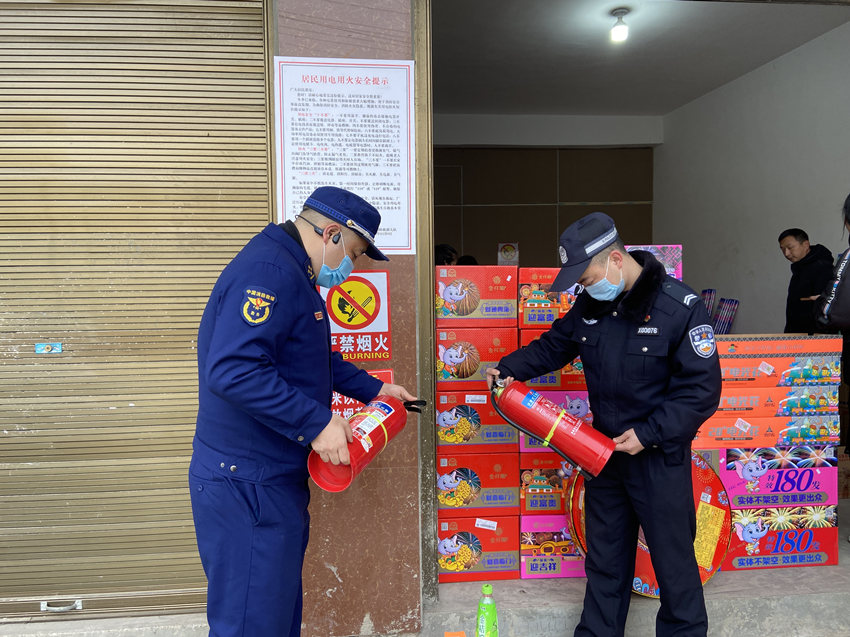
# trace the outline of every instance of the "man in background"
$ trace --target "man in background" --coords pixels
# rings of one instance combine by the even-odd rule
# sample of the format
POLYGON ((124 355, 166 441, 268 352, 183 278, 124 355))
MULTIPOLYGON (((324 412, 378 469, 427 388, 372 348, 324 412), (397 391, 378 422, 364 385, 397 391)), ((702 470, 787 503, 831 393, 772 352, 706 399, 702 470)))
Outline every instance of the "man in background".
POLYGON ((791 263, 792 276, 789 284, 786 305, 786 320, 784 332, 812 334, 821 331, 815 321, 815 301, 831 279, 833 268, 833 254, 821 244, 811 246, 806 232, 798 228, 784 230, 779 236, 779 245, 783 254, 791 263))

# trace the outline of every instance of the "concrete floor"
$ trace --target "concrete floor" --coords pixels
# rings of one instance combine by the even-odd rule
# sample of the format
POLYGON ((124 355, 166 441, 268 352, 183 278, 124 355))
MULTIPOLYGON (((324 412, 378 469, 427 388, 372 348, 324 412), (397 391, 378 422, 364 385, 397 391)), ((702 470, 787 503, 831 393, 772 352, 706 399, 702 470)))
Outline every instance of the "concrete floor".
MULTIPOLYGON (((850 499, 839 503, 839 566, 775 569, 763 571, 720 572, 706 584, 705 593, 710 625, 709 634, 714 637, 738 637, 754 635, 790 635, 796 637, 850 637, 850 529, 850 499)), ((493 583, 498 607, 501 637, 569 637, 580 616, 584 587, 584 579, 565 580, 518 580, 493 583)), ((207 637, 207 626, 202 614, 173 616, 8 624, 0 625, 0 637, 207 637)), ((444 632, 466 630, 467 637, 471 637, 481 583, 472 582, 440 585, 440 602, 424 606, 422 637, 444 637, 444 632)), ((658 601, 633 595, 626 633, 629 637, 653 636, 658 601)))

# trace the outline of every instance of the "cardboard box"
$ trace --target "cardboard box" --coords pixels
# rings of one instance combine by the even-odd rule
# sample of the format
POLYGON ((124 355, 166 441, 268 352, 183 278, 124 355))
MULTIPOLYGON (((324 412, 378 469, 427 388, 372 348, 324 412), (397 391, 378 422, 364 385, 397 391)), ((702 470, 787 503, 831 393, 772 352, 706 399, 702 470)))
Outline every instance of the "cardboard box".
POLYGON ((500 326, 513 327, 517 326, 517 266, 437 266, 435 273, 436 298, 435 302, 436 322, 437 328, 500 326))
POLYGON ((762 356, 768 354, 792 356, 797 355, 806 355, 813 352, 826 354, 833 353, 840 353, 842 349, 842 337, 833 335, 716 335, 717 352, 721 357, 732 354, 751 356, 762 356))
POLYGON ((585 577, 584 558, 571 537, 568 520, 565 515, 537 515, 520 517, 520 579, 580 577, 585 577))
POLYGON ((496 412, 491 401, 491 393, 487 391, 469 391, 465 392, 436 392, 436 413, 437 453, 509 453, 518 451, 518 431, 502 419, 496 412))
POLYGON ((519 456, 520 515, 549 515, 565 513, 566 499, 564 490, 565 482, 572 473, 572 468, 565 462, 561 456, 554 453, 524 453, 519 456))
POLYGON ((519 327, 524 328, 540 329, 548 327, 553 321, 567 313, 572 307, 578 294, 582 288, 577 283, 566 290, 552 290, 551 285, 561 268, 519 268, 518 275, 518 307, 519 327))
POLYGON ((486 369, 497 365, 500 359, 518 348, 518 334, 515 328, 494 327, 490 328, 436 329, 436 391, 487 390, 486 369))
MULTIPOLYGON (((588 394, 586 390, 544 390, 537 393, 565 409, 568 413, 592 425, 593 418, 588 399, 588 394)), ((519 453, 526 453, 531 452, 551 454, 555 453, 550 447, 542 445, 543 443, 520 432, 519 437, 519 453)))
POLYGON ((701 426, 692 445, 694 449, 715 449, 735 447, 746 448, 804 445, 821 445, 838 444, 840 421, 836 413, 832 415, 808 417, 737 417, 713 416, 701 426))
POLYGON ((519 515, 520 508, 519 487, 519 453, 504 453, 500 454, 437 454, 437 482, 438 518, 479 516, 483 517, 494 516, 499 517, 519 515))
POLYGON ((723 570, 740 570, 766 568, 834 565, 838 563, 838 532, 835 505, 811 507, 786 507, 733 510, 730 548, 722 565, 723 570))
POLYGON ((438 523, 438 582, 475 581, 502 580, 519 578, 519 517, 506 517, 479 518, 471 517, 441 520, 438 523))
POLYGON ((802 447, 777 447, 754 449, 729 449, 721 451, 721 464, 719 473, 732 508, 813 506, 820 505, 835 505, 838 501, 838 471, 835 447, 802 447))
POLYGON ((656 259, 665 267, 666 274, 681 281, 682 279, 682 245, 656 245, 653 244, 649 245, 625 245, 627 251, 638 250, 650 251, 656 259))
POLYGON ((727 355, 720 358, 722 379, 725 386, 768 387, 812 387, 841 383, 841 358, 840 353, 814 353, 796 355, 768 354, 760 356, 738 355, 727 355))
POLYGON ((714 417, 783 417, 826 416, 838 413, 839 393, 838 385, 834 385, 790 387, 723 387, 718 407, 714 417))
MULTIPOLYGON (((539 391, 546 390, 586 390, 582 364, 578 356, 573 361, 560 370, 554 370, 547 374, 526 381, 527 385, 539 391)), ((519 345, 522 347, 530 344, 548 330, 535 330, 521 329, 519 333, 519 345)))

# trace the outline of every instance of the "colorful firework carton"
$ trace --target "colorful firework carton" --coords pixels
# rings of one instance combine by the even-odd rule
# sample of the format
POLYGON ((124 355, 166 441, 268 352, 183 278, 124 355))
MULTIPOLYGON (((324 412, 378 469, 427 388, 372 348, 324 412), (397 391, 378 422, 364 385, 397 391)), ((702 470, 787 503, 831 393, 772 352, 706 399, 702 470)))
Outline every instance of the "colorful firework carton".
POLYGON ((438 525, 438 582, 445 582, 519 579, 519 517, 512 516, 483 518, 469 517, 439 520, 438 525))
POLYGON ((812 352, 831 354, 840 354, 842 347, 842 340, 841 336, 826 335, 717 335, 716 340, 717 351, 721 358, 726 355, 733 355, 757 357, 766 355, 805 356, 812 352))
POLYGON ((437 328, 506 326, 514 328, 517 324, 517 266, 437 266, 435 274, 436 295, 435 306, 437 328))
POLYGON ((521 515, 549 515, 565 513, 566 508, 565 486, 566 482, 573 472, 573 468, 559 455, 554 453, 522 453, 519 458, 520 509, 521 515))
MULTIPOLYGON (((539 391, 560 390, 586 390, 586 386, 581 359, 578 357, 562 368, 526 381, 527 385, 539 391)), ((535 330, 521 329, 519 333, 519 345, 523 347, 530 344, 548 330, 535 330)))
POLYGON ((666 274, 681 281, 682 279, 682 245, 670 244, 672 245, 627 245, 625 246, 628 251, 637 250, 649 251, 665 268, 666 274))
POLYGON ((518 452, 518 431, 502 419, 496 412, 491 401, 491 393, 487 391, 469 391, 465 392, 436 392, 436 433, 438 453, 485 453, 518 452))
POLYGON ((501 358, 516 350, 518 346, 518 334, 515 328, 494 327, 490 328, 436 329, 436 391, 487 390, 486 373, 487 368, 496 366, 501 358))
POLYGON ((527 268, 519 268, 518 275, 518 315, 520 328, 545 329, 555 320, 568 312, 572 307, 577 296, 582 291, 582 286, 576 284, 565 290, 552 290, 551 285, 561 268, 527 268))
POLYGON ((536 515, 520 517, 520 578, 525 579, 550 578, 585 577, 584 558, 573 539, 569 527, 569 522, 565 513, 560 515, 536 515))
POLYGON ((723 570, 736 570, 783 567, 822 566, 838 564, 838 535, 836 505, 820 506, 801 506, 766 508, 738 509, 732 511, 732 530, 730 547, 722 566, 723 570))
POLYGON ((725 386, 768 387, 813 387, 837 384, 841 382, 841 353, 827 352, 788 356, 770 354, 756 357, 746 355, 726 355, 720 358, 722 380, 725 386))
MULTIPOLYGON (((562 407, 566 413, 582 420, 588 424, 592 425, 593 419, 586 390, 551 390, 537 392, 543 397, 562 407)), ((534 452, 539 453, 556 453, 542 442, 519 432, 519 449, 520 453, 534 452)))
POLYGON ((713 416, 700 427, 692 446, 699 449, 717 449, 734 447, 747 448, 806 445, 824 446, 838 444, 839 438, 840 420, 837 413, 824 416, 782 418, 778 417, 722 416, 713 416))
POLYGON ((499 454, 437 454, 437 483, 438 518, 481 516, 502 516, 519 515, 520 510, 519 481, 519 453, 503 453, 499 454))
POLYGON ((723 387, 717 411, 714 417, 789 417, 826 416, 838 413, 839 393, 839 386, 834 384, 819 386, 783 387, 755 387, 751 388, 723 387))
POLYGON ((838 504, 838 471, 835 447, 822 447, 800 446, 796 447, 774 447, 751 449, 734 448, 721 451, 720 476, 727 491, 732 508, 817 506, 838 504))

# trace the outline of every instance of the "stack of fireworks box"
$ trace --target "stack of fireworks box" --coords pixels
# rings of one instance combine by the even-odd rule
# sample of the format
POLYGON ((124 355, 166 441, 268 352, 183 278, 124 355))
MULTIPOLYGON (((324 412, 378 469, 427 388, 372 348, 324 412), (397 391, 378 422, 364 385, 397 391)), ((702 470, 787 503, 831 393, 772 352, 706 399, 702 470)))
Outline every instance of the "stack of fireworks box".
POLYGON ((500 418, 493 407, 484 371, 518 348, 517 317, 517 268, 513 266, 437 266, 436 273, 436 413, 438 544, 438 578, 441 582, 519 578, 519 459, 517 431, 500 418))
MULTIPOLYGON (((539 442, 520 433, 520 578, 548 578, 584 576, 584 560, 570 533, 567 486, 572 469, 561 456, 539 442)), ((547 331, 552 322, 571 310, 578 287, 564 291, 555 291, 551 286, 560 268, 520 268, 518 290, 519 346, 527 346, 547 331)), ((592 424, 592 416, 580 361, 576 359, 563 368, 527 381, 528 386, 575 417, 592 424)))
POLYGON ((692 448, 711 451, 732 508, 732 529, 729 549, 721 570, 733 570, 837 564, 838 557, 838 533, 837 524, 838 470, 835 452, 839 434, 838 400, 842 338, 830 336, 799 336, 725 335, 717 338, 723 382, 718 412, 701 427, 692 448))

